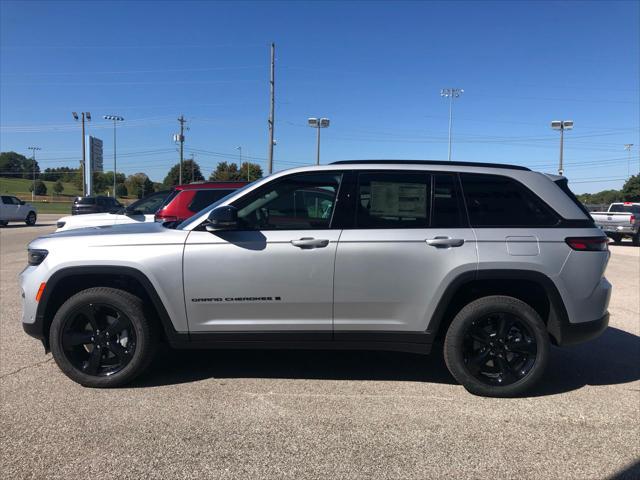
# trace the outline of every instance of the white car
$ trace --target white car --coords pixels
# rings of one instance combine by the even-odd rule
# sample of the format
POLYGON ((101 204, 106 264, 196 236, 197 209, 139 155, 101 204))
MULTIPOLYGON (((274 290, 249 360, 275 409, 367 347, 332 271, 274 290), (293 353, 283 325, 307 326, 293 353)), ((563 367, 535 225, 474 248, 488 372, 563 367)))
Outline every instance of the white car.
POLYGON ((94 227, 119 224, 153 222, 155 213, 160 207, 170 192, 168 191, 160 191, 152 194, 144 198, 133 203, 127 207, 111 213, 101 213, 78 215, 71 215, 60 218, 57 222, 57 228, 56 232, 88 227, 94 227))
POLYGON ((28 226, 35 225, 37 218, 37 211, 34 206, 13 196, 4 195, 0 197, 0 225, 6 225, 10 222, 25 222, 28 226))

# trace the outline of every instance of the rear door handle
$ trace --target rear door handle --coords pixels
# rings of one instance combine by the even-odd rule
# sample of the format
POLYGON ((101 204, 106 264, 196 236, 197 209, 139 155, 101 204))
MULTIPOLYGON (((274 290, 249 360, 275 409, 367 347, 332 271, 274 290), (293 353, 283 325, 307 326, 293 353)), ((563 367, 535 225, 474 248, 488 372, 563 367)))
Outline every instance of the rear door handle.
POLYGON ((427 239, 426 242, 428 245, 433 246, 437 248, 442 248, 459 247, 464 244, 464 239, 452 238, 443 236, 439 236, 432 239, 427 239))
POLYGON ((297 240, 292 240, 291 244, 302 249, 322 248, 326 247, 330 244, 328 239, 317 239, 310 237, 304 237, 306 238, 301 238, 297 240))

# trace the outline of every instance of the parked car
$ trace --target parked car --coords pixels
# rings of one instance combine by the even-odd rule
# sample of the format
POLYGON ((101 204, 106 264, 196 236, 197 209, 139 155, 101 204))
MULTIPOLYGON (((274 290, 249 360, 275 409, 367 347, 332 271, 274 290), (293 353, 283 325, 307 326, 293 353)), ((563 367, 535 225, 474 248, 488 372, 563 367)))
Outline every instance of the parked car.
POLYGON ((35 225, 37 218, 37 209, 31 204, 21 200, 14 196, 4 195, 0 197, 0 225, 5 226, 10 222, 25 222, 28 226, 35 225))
POLYGON ((169 195, 156 213, 155 217, 156 221, 163 222, 182 222, 209 205, 247 184, 247 182, 201 182, 181 185, 174 187, 169 195))
POLYGON ((72 205, 71 212, 72 215, 90 214, 99 213, 106 213, 123 207, 124 206, 113 197, 103 196, 97 195, 99 196, 80 196, 75 198, 72 205))
POLYGON ((615 243, 619 243, 625 237, 631 238, 633 245, 640 246, 640 203, 624 202, 617 202, 611 204, 606 212, 592 212, 591 214, 597 226, 603 230, 607 236, 611 238, 615 243))
POLYGON ((519 395, 531 389, 542 377, 549 360, 550 345, 572 345, 598 336, 608 325, 611 285, 603 275, 609 259, 608 239, 569 190, 565 177, 541 174, 519 166, 462 162, 349 161, 279 172, 242 188, 173 228, 159 222, 61 232, 35 239, 28 247, 28 265, 19 277, 23 296, 23 329, 42 341, 66 376, 87 387, 111 387, 125 384, 146 370, 160 340, 176 348, 265 348, 380 349, 426 354, 442 341, 445 362, 454 378, 474 394, 503 397, 519 395))
POLYGON ((126 207, 121 207, 108 212, 80 215, 67 216, 60 218, 57 222, 57 232, 71 229, 129 223, 153 222, 155 213, 160 207, 171 192, 168 190, 153 193, 137 201, 126 207))

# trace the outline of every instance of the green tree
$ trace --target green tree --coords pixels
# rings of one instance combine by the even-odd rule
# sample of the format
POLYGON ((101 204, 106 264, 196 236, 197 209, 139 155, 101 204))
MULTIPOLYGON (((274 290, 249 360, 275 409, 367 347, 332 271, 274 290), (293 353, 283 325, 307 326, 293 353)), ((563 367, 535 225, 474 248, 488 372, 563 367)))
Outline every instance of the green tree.
MULTIPOLYGON (((182 166, 182 183, 185 184, 204 180, 200 167, 194 160, 184 160, 182 166)), ((180 180, 180 164, 176 163, 169 171, 163 182, 165 186, 169 187, 178 185, 180 180)))
MULTIPOLYGON (((39 180, 36 180, 35 185, 35 195, 46 195, 47 193, 47 189, 46 185, 43 181, 39 180)), ((29 187, 30 192, 34 190, 34 185, 32 182, 29 187)))
POLYGON ((126 179, 125 183, 127 191, 131 195, 135 195, 139 198, 142 198, 147 195, 154 192, 153 182, 151 181, 145 173, 139 172, 138 173, 131 175, 126 179))
POLYGON ((640 174, 631 176, 625 183, 622 189, 622 196, 624 201, 640 202, 640 174))
POLYGON ((252 181, 263 177, 263 173, 261 168, 258 164, 247 162, 243 162, 240 167, 235 163, 229 163, 225 161, 218 163, 215 171, 212 172, 209 178, 210 181, 247 181, 247 179, 252 181), (247 175, 247 169, 249 170, 247 175))
POLYGON ((53 188, 53 190, 56 195, 60 195, 64 190, 64 186, 60 179, 59 179, 54 183, 53 188))
POLYGON ((128 191, 126 186, 124 182, 122 183, 117 183, 116 186, 116 196, 121 197, 127 196, 128 195, 128 191))
POLYGON ((0 153, 0 176, 14 178, 19 178, 24 175, 26 163, 31 164, 30 160, 23 155, 11 151, 9 152, 4 152, 0 153))

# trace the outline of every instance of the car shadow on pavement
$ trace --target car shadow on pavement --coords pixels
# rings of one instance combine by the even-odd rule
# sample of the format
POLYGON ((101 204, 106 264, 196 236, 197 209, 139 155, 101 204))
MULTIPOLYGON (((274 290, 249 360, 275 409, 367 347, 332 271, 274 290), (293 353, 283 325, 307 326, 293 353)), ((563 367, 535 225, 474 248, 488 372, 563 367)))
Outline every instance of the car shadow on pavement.
MULTIPOLYGON (((457 383, 447 370, 440 347, 435 346, 430 356, 393 352, 304 350, 170 350, 160 354, 148 372, 128 386, 141 388, 186 383, 212 378, 244 378, 354 380, 411 381, 430 383, 453 384, 457 383)), ((610 327, 599 338, 578 346, 559 348, 552 348, 550 361, 545 375, 537 388, 527 395, 532 397, 558 394, 578 389, 586 385, 608 385, 628 383, 640 379, 640 337, 618 329, 610 327)))
POLYGON ((10 229, 29 228, 46 227, 55 226, 55 223, 37 223, 34 225, 27 225, 23 223, 11 223, 13 224, 3 225, 5 226, 0 226, 0 228, 10 229))

